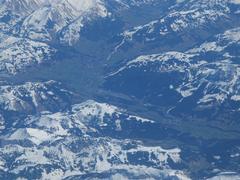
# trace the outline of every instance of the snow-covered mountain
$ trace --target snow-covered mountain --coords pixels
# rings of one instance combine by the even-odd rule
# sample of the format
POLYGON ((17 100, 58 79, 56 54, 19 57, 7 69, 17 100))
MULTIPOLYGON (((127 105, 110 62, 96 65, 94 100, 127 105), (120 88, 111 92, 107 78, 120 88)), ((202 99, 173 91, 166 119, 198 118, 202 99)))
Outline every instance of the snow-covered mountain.
POLYGON ((51 111, 57 106, 67 102, 65 98, 63 97, 67 98, 71 93, 63 89, 61 89, 61 85, 59 83, 52 81, 47 81, 49 82, 39 83, 35 83, 29 82, 25 84, 21 85, 14 85, 12 86, 8 85, 4 86, 0 86, 1 96, 2 103, 6 104, 3 106, 5 110, 14 111, 25 111, 23 112, 31 111, 35 109, 39 111, 42 111, 47 110, 51 111), (29 106, 29 111, 28 109, 29 106))
POLYGON ((174 51, 150 55, 144 55, 130 61, 124 66, 117 71, 111 74, 107 78, 106 85, 115 91, 122 92, 142 98, 151 103, 170 107, 168 112, 174 111, 176 107, 182 113, 192 112, 208 110, 213 108, 217 109, 218 115, 227 111, 235 111, 235 115, 233 119, 239 115, 240 96, 240 86, 239 82, 240 78, 240 66, 238 57, 240 55, 238 50, 240 46, 240 31, 239 27, 234 29, 228 30, 224 33, 216 36, 213 39, 183 53, 174 51))
POLYGON ((117 7, 118 11, 143 4, 149 4, 157 1, 119 1, 87 0, 83 0, 79 1, 75 0, 22 0, 18 1, 8 0, 4 0, 0 2, 1 7, 0 8, 0 40, 1 44, 7 44, 0 48, 0 58, 1 72, 9 74, 15 74, 22 71, 27 67, 42 63, 49 59, 58 49, 55 47, 63 45, 72 46, 78 42, 80 38, 82 29, 89 23, 98 19, 110 18, 114 20, 114 12, 113 7, 117 7), (55 44, 53 48, 52 44, 55 44))
POLYGON ((49 61, 52 55, 53 55, 55 51, 56 50, 45 43, 31 40, 24 38, 20 38, 12 36, 8 36, 4 35, 0 38, 1 42, 0 47, 0 71, 3 75, 3 73, 12 74, 16 74, 23 71, 28 67, 40 64, 49 61))
POLYGON ((169 8, 169 12, 159 19, 154 20, 146 24, 140 25, 125 31, 119 36, 120 40, 115 47, 109 57, 110 60, 128 58, 130 54, 132 56, 141 55, 142 50, 149 53, 155 53, 172 50, 185 50, 195 45, 195 44, 203 41, 215 34, 220 33, 228 28, 233 28, 239 25, 239 15, 240 5, 237 1, 219 0, 221 1, 215 0, 205 1, 190 0, 192 1, 185 1, 177 3, 176 5, 169 8), (124 57, 126 53, 128 56, 124 57))
POLYGON ((0 14, 0 25, 1 29, 0 36, 0 41, 3 46, 0 51, 1 72, 2 70, 6 73, 14 74, 27 68, 26 67, 41 63, 47 60, 52 54, 54 48, 50 47, 49 42, 58 41, 71 45, 79 39, 81 27, 83 27, 84 21, 90 20, 96 17, 104 17, 108 16, 108 13, 102 2, 97 0, 78 1, 70 0, 67 1, 63 0, 25 0, 17 1, 7 0, 5 1, 1 1, 0 14))
POLYGON ((240 172, 240 133, 239 129, 240 105, 240 20, 240 0, 83 0, 0 0, 0 179, 149 179, 238 179, 240 172))
MULTIPOLYGON (((146 178, 150 177, 155 178, 160 177, 165 178, 188 179, 186 175, 180 170, 174 168, 174 164, 181 164, 180 148, 168 149, 164 149, 159 146, 146 146, 140 141, 127 139, 125 140, 120 140, 109 137, 102 137, 102 134, 95 134, 100 131, 95 126, 106 126, 98 121, 103 121, 105 117, 113 118, 122 115, 124 111, 107 104, 88 101, 82 104, 74 105, 71 111, 63 113, 50 113, 46 112, 37 117, 31 116, 26 119, 22 122, 23 127, 1 137, 1 142, 5 145, 0 147, 1 151, 1 174, 6 177, 15 177, 44 179, 49 178, 103 178, 118 177, 137 178, 142 177, 146 178), (141 173, 142 169, 145 172, 141 173)), ((144 121, 143 118, 127 115, 124 121, 144 121)), ((117 126, 121 125, 116 119, 117 126)))
POLYGON ((30 114, 34 114, 37 112, 45 111, 49 111, 53 112, 65 109, 69 105, 71 96, 71 92, 63 89, 60 84, 54 81, 49 81, 43 83, 37 82, 35 83, 29 82, 22 85, 4 85, 0 86, 0 102, 1 124, 1 131, 7 129, 22 123, 21 120, 24 117, 30 114))
POLYGON ((99 1, 94 0, 86 1, 76 1, 72 0, 70 1, 51 1, 45 5, 40 8, 36 10, 27 17, 24 20, 21 26, 20 30, 20 34, 25 37, 29 37, 31 39, 38 40, 42 40, 46 41, 47 40, 51 41, 54 37, 55 33, 62 33, 61 40, 71 45, 73 41, 77 41, 79 38, 80 31, 85 19, 89 17, 93 18, 94 16, 105 17, 109 14, 108 13, 103 4, 99 1))
POLYGON ((129 1, 124 2, 116 1, 111 2, 100 0, 83 0, 79 1, 75 0, 22 0, 18 2, 13 1, 9 0, 10 1, 2 1, 1 3, 0 16, 2 21, 0 25, 9 31, 7 32, 13 32, 18 35, 34 40, 48 42, 60 38, 59 40, 63 43, 71 45, 79 39, 81 29, 87 21, 91 20, 98 17, 102 17, 103 18, 111 15, 111 9, 106 8, 111 8, 110 4, 113 3, 120 8, 129 8, 129 6, 138 6, 144 3, 154 2, 153 0, 149 1, 129 1))

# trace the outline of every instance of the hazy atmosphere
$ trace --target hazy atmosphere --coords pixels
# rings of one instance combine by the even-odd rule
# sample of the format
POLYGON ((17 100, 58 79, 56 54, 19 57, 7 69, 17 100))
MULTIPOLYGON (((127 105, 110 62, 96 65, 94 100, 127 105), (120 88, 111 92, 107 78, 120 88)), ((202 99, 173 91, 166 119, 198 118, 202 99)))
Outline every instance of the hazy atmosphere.
POLYGON ((133 180, 138 179, 175 180, 240 180, 240 0, 0 0, 0 180, 32 179, 53 180, 109 180, 133 180))

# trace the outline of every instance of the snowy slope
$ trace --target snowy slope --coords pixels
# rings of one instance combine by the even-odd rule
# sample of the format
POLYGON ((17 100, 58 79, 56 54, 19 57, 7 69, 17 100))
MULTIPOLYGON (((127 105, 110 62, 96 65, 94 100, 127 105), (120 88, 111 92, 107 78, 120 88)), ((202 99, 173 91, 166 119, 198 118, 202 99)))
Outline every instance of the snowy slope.
POLYGON ((44 62, 49 61, 52 55, 54 54, 55 50, 45 43, 34 41, 27 39, 23 38, 19 38, 11 36, 4 36, 0 37, 1 42, 0 49, 0 72, 3 73, 11 74, 15 74, 24 70, 28 67, 40 64, 44 62))
POLYGON ((240 105, 240 20, 240 0, 89 0, 0 0, 0 179, 149 179, 238 179, 240 171, 240 133, 239 129, 240 105))
POLYGON ((95 120, 102 121, 108 116, 112 116, 115 113, 120 114, 122 111, 113 106, 102 103, 98 103, 93 101, 88 101, 82 104, 74 105, 72 111, 63 113, 43 113, 38 117, 33 116, 23 120, 24 128, 20 128, 2 137, 1 141, 8 143, 1 147, 1 168, 4 174, 15 177, 23 177, 40 178, 55 177, 62 178, 73 177, 80 178, 85 176, 90 178, 93 177, 102 177, 109 178, 113 176, 119 176, 135 178, 144 177, 150 177, 155 178, 157 177, 183 179, 188 179, 186 175, 181 171, 175 168, 170 164, 181 164, 181 160, 180 156, 181 150, 178 148, 168 149, 164 149, 159 146, 146 146, 140 141, 132 140, 128 139, 124 140, 119 140, 109 137, 104 137, 100 134, 91 134, 98 131, 94 126, 95 120), (96 117, 88 122, 86 120, 89 116, 96 117), (7 164, 6 161, 11 157, 13 157, 7 164), (32 175, 31 171, 38 173, 32 175), (20 145, 24 142, 25 146, 20 145), (145 172, 141 173, 142 169, 145 172))
MULTIPOLYGON (((90 14, 93 19, 94 16, 105 17, 108 15, 107 11, 104 6, 100 1, 90 0, 92 1, 76 1, 72 0, 70 1, 62 1, 54 2, 56 1, 51 1, 46 5, 36 10, 27 17, 25 18, 21 27, 20 33, 25 37, 25 36, 35 40, 51 41, 55 33, 55 35, 60 32, 65 28, 70 29, 74 28, 72 31, 76 31, 80 33, 81 24, 79 27, 79 23, 82 24, 85 17, 90 14), (75 27, 70 24, 74 24, 76 23, 75 27)), ((67 39, 66 41, 71 41, 67 39)), ((67 35, 62 35, 65 36, 67 35)))
POLYGON ((170 7, 168 12, 164 16, 145 24, 137 26, 125 31, 119 35, 120 40, 110 54, 109 59, 119 58, 119 56, 125 58, 126 50, 128 55, 134 56, 139 55, 143 51, 147 53, 150 52, 158 53, 159 51, 180 50, 185 50, 202 41, 228 28, 223 24, 228 24, 229 28, 239 26, 239 20, 238 22, 240 5, 227 0, 219 0, 202 1, 192 0, 190 1, 185 1, 178 3, 174 6, 170 7))
MULTIPOLYGON (((116 91, 123 92, 134 95, 141 98, 146 98, 150 101, 154 99, 156 100, 155 104, 165 104, 172 106, 169 110, 174 110, 174 106, 185 107, 189 107, 186 103, 190 98, 191 100, 189 106, 192 110, 196 107, 198 111, 201 110, 215 108, 220 106, 224 106, 226 111, 228 108, 235 111, 240 111, 239 107, 236 105, 240 103, 240 83, 239 85, 240 76, 239 51, 235 50, 239 48, 240 32, 238 27, 234 29, 228 30, 224 33, 216 36, 213 39, 183 53, 173 51, 160 54, 144 55, 130 61, 124 66, 117 71, 109 75, 107 78, 106 86, 112 88, 116 91), (141 78, 141 82, 135 81, 141 78)), ((191 110, 186 108, 187 111, 191 110)))
POLYGON ((81 31, 90 23, 101 19, 108 18, 114 21, 119 11, 141 6, 148 4, 161 3, 155 0, 138 1, 134 0, 129 1, 87 0, 83 0, 79 1, 75 0, 24 0, 19 1, 5 0, 0 2, 1 5, 0 10, 0 41, 2 44, 12 38, 12 48, 6 50, 4 49, 0 49, 0 53, 3 51, 0 57, 1 69, 4 73, 15 74, 26 69, 29 66, 41 63, 49 59, 55 53, 52 50, 61 45, 74 46, 81 38, 81 31), (17 42, 19 42, 20 48, 16 48, 17 42), (21 47, 23 43, 25 42, 27 47, 21 47), (52 44, 56 44, 53 49, 52 44), (34 52, 36 48, 38 52, 34 52))
MULTIPOLYGON (((83 0, 79 1, 75 0, 24 0, 17 1, 9 0, 0 1, 0 40, 1 44, 8 44, 0 48, 0 69, 3 73, 14 74, 24 70, 29 66, 38 64, 50 59, 52 54, 54 54, 55 50, 50 44, 51 43, 68 45, 72 46, 80 40, 81 31, 85 24, 100 18, 105 18, 111 16, 111 9, 113 5, 110 5, 108 1, 94 0, 83 0)), ((138 6, 144 3, 152 3, 152 1, 141 2, 139 1, 124 2, 114 1, 116 7, 123 7, 128 8, 131 6, 138 6)))
POLYGON ((14 125, 18 125, 21 121, 23 117, 29 114, 33 114, 37 112, 44 111, 51 111, 53 112, 58 111, 67 107, 71 97, 71 93, 61 88, 61 84, 54 81, 49 81, 41 83, 39 82, 34 83, 30 82, 20 85, 4 85, 0 86, 0 104, 1 124, 2 128, 0 129, 10 128, 14 125))
POLYGON ((78 1, 70 0, 67 1, 63 0, 25 0, 17 1, 7 0, 5 1, 1 1, 0 14, 0 25, 1 29, 0 34, 0 41, 2 45, 0 52, 0 64, 2 72, 11 74, 15 74, 26 69, 26 67, 38 64, 49 59, 54 52, 53 48, 47 43, 57 41, 71 45, 75 42, 79 40, 81 27, 82 28, 85 21, 89 21, 97 17, 104 17, 108 16, 108 13, 102 2, 97 0, 78 1))
POLYGON ((54 100, 56 104, 51 106, 55 107, 57 104, 61 105, 60 101, 65 101, 60 99, 62 99, 64 94, 69 94, 66 90, 60 89, 60 84, 56 82, 52 81, 47 81, 49 82, 41 83, 31 83, 31 82, 21 85, 8 86, 10 85, 0 87, 2 103, 6 103, 5 104, 4 108, 7 110, 16 111, 20 111, 24 109, 25 113, 27 110, 28 105, 30 108, 29 111, 33 108, 41 110, 45 110, 43 102, 48 106, 50 107, 54 100), (31 108, 30 106, 34 106, 31 108))

